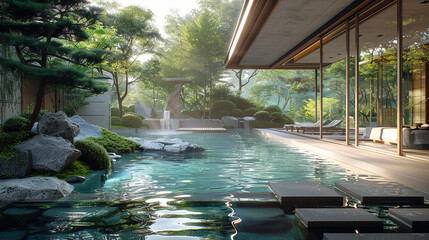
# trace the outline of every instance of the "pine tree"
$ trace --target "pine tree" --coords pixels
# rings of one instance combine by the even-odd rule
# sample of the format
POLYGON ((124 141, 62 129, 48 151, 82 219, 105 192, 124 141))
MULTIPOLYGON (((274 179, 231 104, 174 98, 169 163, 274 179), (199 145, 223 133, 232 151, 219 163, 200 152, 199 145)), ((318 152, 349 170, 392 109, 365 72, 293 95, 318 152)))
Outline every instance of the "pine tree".
POLYGON ((22 73, 26 78, 41 82, 37 91, 37 99, 30 119, 31 123, 27 128, 31 129, 40 111, 47 86, 62 86, 89 90, 94 93, 101 93, 107 90, 107 85, 95 82, 86 75, 83 68, 77 66, 88 66, 99 63, 107 52, 97 49, 75 49, 71 43, 87 40, 89 36, 84 29, 96 22, 101 9, 87 6, 88 2, 84 0, 2 0, 0 7, 0 44, 13 47, 18 57, 19 61, 7 59, 0 57, 0 65, 4 68, 22 73))

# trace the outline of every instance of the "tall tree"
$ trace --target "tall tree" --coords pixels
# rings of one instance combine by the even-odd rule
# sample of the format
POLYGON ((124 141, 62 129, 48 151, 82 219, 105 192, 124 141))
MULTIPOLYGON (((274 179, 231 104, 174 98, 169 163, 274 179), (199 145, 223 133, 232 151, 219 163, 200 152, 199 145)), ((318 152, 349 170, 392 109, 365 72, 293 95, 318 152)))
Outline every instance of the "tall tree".
POLYGON ((242 88, 249 84, 250 80, 255 77, 256 77, 259 71, 258 69, 247 72, 246 70, 240 69, 235 69, 231 71, 233 71, 238 81, 238 95, 241 96, 242 90, 242 88))
POLYGON ((95 93, 100 93, 108 89, 105 85, 95 82, 86 76, 84 70, 73 66, 88 65, 101 62, 100 56, 103 52, 96 49, 75 49, 70 46, 72 42, 79 42, 88 39, 89 35, 85 33, 84 29, 96 21, 101 9, 87 6, 87 1, 83 0, 4 0, 0 6, 2 15, 0 21, 0 44, 14 47, 19 60, 17 61, 0 57, 0 65, 10 70, 17 70, 24 74, 27 78, 40 81, 35 105, 30 120, 31 124, 26 128, 31 129, 41 109, 47 86, 65 86, 75 88, 87 89, 95 93))
POLYGON ((116 14, 108 15, 104 22, 108 26, 114 27, 116 30, 117 36, 121 38, 119 44, 113 46, 112 50, 116 52, 115 56, 110 61, 110 63, 102 67, 106 71, 111 73, 118 101, 120 116, 123 115, 122 103, 127 96, 129 86, 139 80, 138 78, 134 78, 130 79, 130 71, 140 56, 149 53, 154 53, 155 43, 161 36, 151 23, 154 14, 149 10, 144 9, 136 6, 129 6, 119 10, 116 14), (123 86, 123 91, 121 88, 123 86))

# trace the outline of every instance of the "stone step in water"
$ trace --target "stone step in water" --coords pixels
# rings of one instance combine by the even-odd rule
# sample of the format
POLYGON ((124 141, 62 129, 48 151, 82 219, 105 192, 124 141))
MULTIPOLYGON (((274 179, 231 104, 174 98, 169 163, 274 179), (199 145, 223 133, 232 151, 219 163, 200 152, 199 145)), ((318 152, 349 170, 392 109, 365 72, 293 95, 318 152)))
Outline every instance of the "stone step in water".
POLYGON ((337 188, 346 194, 358 200, 361 204, 366 205, 422 205, 424 202, 424 196, 415 190, 412 189, 393 182, 360 180, 354 181, 340 181, 335 183, 335 187, 337 188))
POLYGON ((398 208, 394 209, 389 209, 389 216, 399 223, 399 225, 405 227, 407 230, 415 232, 429 232, 429 208, 398 208))
POLYGON ((359 234, 351 233, 327 233, 323 235, 323 240, 425 240, 429 239, 429 234, 423 233, 363 233, 359 234))
POLYGON ((296 216, 308 229, 308 231, 313 231, 326 233, 327 232, 381 232, 383 231, 383 221, 365 210, 356 208, 296 208, 296 216))
POLYGON ((321 184, 316 182, 294 181, 280 181, 278 182, 269 182, 269 186, 271 190, 276 196, 279 201, 286 209, 293 209, 297 207, 305 207, 309 208, 314 207, 321 207, 330 206, 339 207, 343 205, 343 197, 331 189, 321 184))

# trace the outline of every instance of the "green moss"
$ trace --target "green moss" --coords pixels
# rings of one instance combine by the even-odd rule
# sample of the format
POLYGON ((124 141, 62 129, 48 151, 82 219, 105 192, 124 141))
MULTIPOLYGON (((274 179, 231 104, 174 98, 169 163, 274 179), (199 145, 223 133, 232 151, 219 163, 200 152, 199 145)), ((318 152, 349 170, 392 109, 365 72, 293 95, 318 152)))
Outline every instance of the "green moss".
POLYGON ((15 157, 18 157, 16 150, 12 147, 34 136, 35 134, 29 131, 22 131, 20 132, 11 132, 7 133, 3 132, 0 132, 0 158, 5 160, 7 161, 15 157))
POLYGON ((128 128, 124 126, 115 125, 111 125, 111 128, 117 128, 115 129, 122 128, 128 128))
POLYGON ((80 150, 82 154, 81 155, 78 160, 87 163, 92 170, 101 170, 108 169, 112 166, 111 164, 111 160, 107 153, 105 148, 99 144, 90 140, 85 139, 87 140, 80 140, 75 142, 74 144, 76 148, 80 150))
POLYGON ((121 121, 121 125, 126 127, 133 128, 139 128, 143 126, 142 124, 142 120, 138 117, 128 113, 122 117, 121 121))
POLYGON ((117 134, 106 129, 102 128, 102 137, 98 138, 93 138, 95 137, 88 138, 88 139, 97 143, 103 146, 107 151, 108 152, 113 152, 121 154, 122 153, 130 153, 134 151, 134 150, 138 150, 136 149, 141 145, 133 141, 120 136, 117 134))
POLYGON ((47 173, 43 174, 37 173, 32 174, 32 176, 41 176, 56 177, 60 179, 65 180, 70 177, 75 176, 86 176, 92 172, 89 165, 84 162, 82 162, 77 160, 72 163, 68 168, 64 169, 61 173, 55 174, 51 173, 47 173))

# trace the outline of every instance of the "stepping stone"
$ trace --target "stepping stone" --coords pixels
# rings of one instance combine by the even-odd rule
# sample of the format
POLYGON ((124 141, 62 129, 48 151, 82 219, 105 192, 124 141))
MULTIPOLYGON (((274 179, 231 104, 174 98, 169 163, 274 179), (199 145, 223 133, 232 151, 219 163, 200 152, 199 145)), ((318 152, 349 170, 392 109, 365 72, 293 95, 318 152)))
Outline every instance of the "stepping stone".
POLYGON ((389 216, 390 216, 401 225, 402 225, 409 229, 412 229, 413 232, 429 232, 429 208, 398 208, 396 209, 389 209, 389 216))
POLYGON ((425 240, 429 239, 429 234, 423 233, 362 233, 358 234, 352 233, 327 233, 323 235, 323 240, 425 240))
POLYGON ((424 201, 424 196, 416 191, 412 189, 393 182, 377 181, 357 180, 359 181, 340 181, 335 183, 335 187, 359 201, 364 205, 423 205, 424 201))
POLYGON ((282 205, 287 209, 293 209, 297 207, 319 207, 330 206, 341 207, 343 204, 343 197, 331 189, 321 184, 316 182, 294 181, 281 181, 277 182, 269 182, 269 186, 271 190, 276 196, 282 205))
POLYGON ((296 208, 296 216, 308 229, 308 231, 327 232, 355 232, 356 230, 359 232, 383 232, 383 221, 365 210, 356 208, 296 208))

